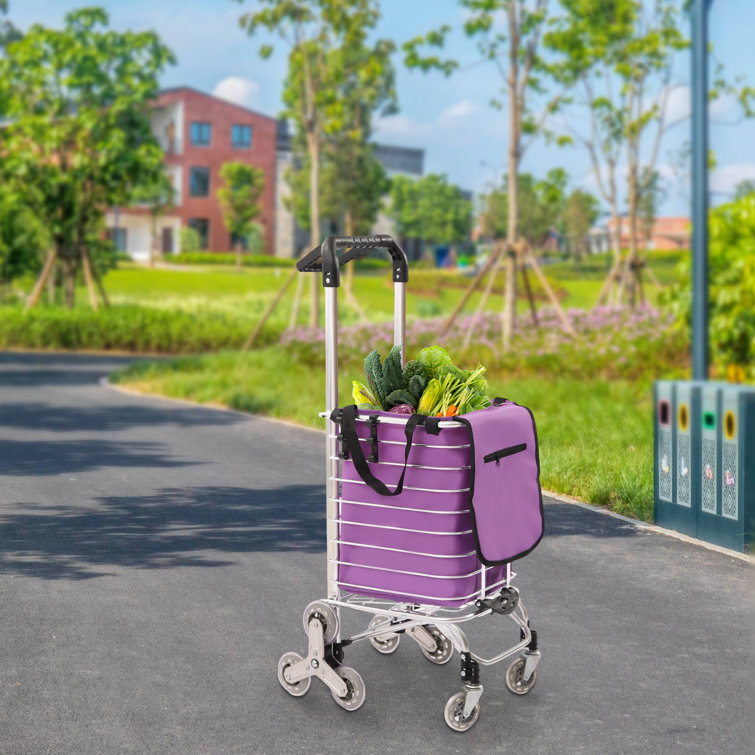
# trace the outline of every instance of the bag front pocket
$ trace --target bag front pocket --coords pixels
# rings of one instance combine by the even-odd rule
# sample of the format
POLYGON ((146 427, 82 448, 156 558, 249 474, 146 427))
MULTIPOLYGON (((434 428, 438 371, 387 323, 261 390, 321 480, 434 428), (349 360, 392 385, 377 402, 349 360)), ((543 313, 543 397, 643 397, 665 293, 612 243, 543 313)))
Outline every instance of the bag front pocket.
POLYGON ((487 463, 495 461, 497 465, 500 463, 500 459, 525 451, 527 447, 527 443, 522 443, 515 445, 506 447, 490 453, 483 457, 484 462, 487 463))

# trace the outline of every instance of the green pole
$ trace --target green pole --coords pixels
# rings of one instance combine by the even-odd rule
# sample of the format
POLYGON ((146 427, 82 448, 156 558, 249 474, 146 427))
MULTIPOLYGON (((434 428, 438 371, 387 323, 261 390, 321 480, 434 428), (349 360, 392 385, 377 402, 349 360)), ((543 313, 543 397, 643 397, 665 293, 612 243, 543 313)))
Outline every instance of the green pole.
POLYGON ((691 40, 692 139, 692 330, 691 334, 692 350, 692 378, 696 380, 708 380, 709 357, 708 296, 708 116, 707 112, 708 92, 707 59, 707 16, 712 0, 693 0, 691 12, 692 29, 691 40))

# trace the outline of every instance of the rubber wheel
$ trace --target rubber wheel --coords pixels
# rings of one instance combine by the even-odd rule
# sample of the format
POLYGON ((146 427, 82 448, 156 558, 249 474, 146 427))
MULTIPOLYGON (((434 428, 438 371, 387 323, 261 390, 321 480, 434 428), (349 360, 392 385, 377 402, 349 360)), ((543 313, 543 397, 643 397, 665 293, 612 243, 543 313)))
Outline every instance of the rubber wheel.
POLYGON ((302 660, 301 656, 294 652, 290 652, 283 655, 280 659, 278 665, 278 679, 282 687, 291 695, 295 697, 300 697, 307 693, 310 687, 312 677, 308 677, 303 680, 292 684, 287 681, 284 676, 286 669, 302 660))
MULTIPOLYGON (((383 654, 392 654, 397 650, 400 640, 400 635, 389 631, 384 634, 375 636, 369 638, 371 645, 379 652, 383 654)), ((386 621, 385 617, 379 616, 375 616, 370 622, 367 628, 371 629, 380 624, 386 621)))
POLYGON ((526 660, 521 657, 510 664, 506 672, 505 681, 509 690, 515 694, 520 695, 525 695, 533 688, 536 682, 536 671, 533 671, 529 679, 525 682, 523 677, 526 660))
POLYGON ((331 644, 337 635, 338 629, 338 618, 334 609, 328 604, 321 601, 314 601, 309 604, 304 611, 303 616, 303 625, 305 633, 309 635, 309 623, 312 618, 318 618, 322 623, 324 627, 324 640, 325 644, 331 644))
POLYGON ((364 682, 360 674, 353 668, 346 666, 340 666, 336 669, 336 673, 345 681, 348 688, 347 696, 343 698, 339 697, 335 692, 331 690, 332 697, 339 706, 348 711, 356 711, 364 704, 366 695, 366 690, 364 682))
POLYGON ((449 662, 453 656, 454 648, 450 640, 434 625, 425 625, 424 627, 433 637, 436 641, 437 647, 435 651, 428 651, 420 644, 420 649, 423 654, 428 660, 437 665, 443 665, 449 662))
POLYGON ((466 692, 462 691, 452 696, 448 701, 445 707, 444 714, 444 718, 447 725, 453 730, 459 732, 464 732, 471 728, 477 722, 480 712, 480 707, 479 702, 465 719, 463 714, 466 698, 466 692))

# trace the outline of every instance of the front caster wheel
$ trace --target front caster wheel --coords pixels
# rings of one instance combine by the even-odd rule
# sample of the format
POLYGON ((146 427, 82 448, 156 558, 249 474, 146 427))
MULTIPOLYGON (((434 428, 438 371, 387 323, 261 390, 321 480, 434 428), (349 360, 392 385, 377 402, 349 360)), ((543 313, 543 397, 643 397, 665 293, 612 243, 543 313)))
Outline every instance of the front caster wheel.
MULTIPOLYGON (((397 650, 400 640, 400 635, 388 631, 384 634, 370 637, 369 640, 373 647, 379 652, 383 654, 392 654, 397 650)), ((371 621, 367 628, 372 629, 377 626, 386 622, 385 618, 381 616, 375 616, 371 621)))
POLYGON ((446 724, 454 731, 463 732, 468 730, 477 722, 480 712, 480 705, 477 703, 467 717, 464 717, 464 710, 466 699, 466 692, 462 691, 452 696, 448 701, 445 707, 444 716, 446 724))
POLYGON ((509 690, 515 694, 520 695, 525 695, 533 688, 536 682, 536 673, 534 670, 529 679, 525 682, 523 677, 526 660, 521 657, 510 664, 506 672, 505 681, 509 690))
POLYGON ((324 637, 325 644, 331 644, 336 637, 338 630, 338 618, 335 610, 327 603, 320 601, 314 601, 307 606, 303 614, 303 625, 305 633, 309 636, 309 622, 314 618, 318 618, 323 625, 324 637))
POLYGON ((332 697, 339 706, 348 711, 356 711, 365 703, 366 690, 364 682, 360 674, 353 668, 346 666, 339 666, 335 670, 338 675, 344 680, 348 689, 346 697, 341 698, 335 692, 331 690, 332 697))
POLYGON ((293 683, 288 682, 285 677, 286 670, 301 661, 302 657, 298 654, 294 652, 290 652, 283 655, 280 659, 278 665, 278 679, 282 687, 291 695, 297 697, 302 696, 308 692, 311 682, 311 676, 300 681, 293 683))
POLYGON ((420 644, 420 650, 427 659, 433 663, 439 665, 443 665, 449 662, 453 656, 454 650, 452 643, 435 625, 425 625, 424 628, 434 639, 436 643, 436 647, 433 651, 429 651, 420 644))

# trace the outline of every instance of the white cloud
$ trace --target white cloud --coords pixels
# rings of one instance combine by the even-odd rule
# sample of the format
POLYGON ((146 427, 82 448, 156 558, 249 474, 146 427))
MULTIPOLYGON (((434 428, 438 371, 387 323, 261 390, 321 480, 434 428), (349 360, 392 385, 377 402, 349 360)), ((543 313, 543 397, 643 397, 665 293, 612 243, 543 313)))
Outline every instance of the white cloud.
POLYGON ((666 105, 666 123, 669 124, 688 119, 691 114, 691 94, 689 86, 684 85, 682 86, 676 86, 668 90, 668 99, 666 105))
POLYGON ((260 90, 260 86, 252 80, 236 76, 230 76, 220 81, 213 90, 212 94, 215 96, 241 106, 250 107, 254 104, 257 96, 260 90))
POLYGON ((464 99, 444 109, 441 113, 438 119, 438 124, 445 127, 457 125, 462 121, 468 118, 479 111, 479 106, 467 99, 464 99))
POLYGON ((710 176, 710 190, 715 193, 724 194, 732 194, 740 182, 747 180, 755 180, 755 163, 749 162, 722 166, 714 170, 710 176))
POLYGON ((386 137, 390 138, 409 139, 424 139, 430 132, 430 127, 428 124, 419 122, 408 116, 399 114, 376 119, 373 124, 376 134, 381 138, 386 137))

